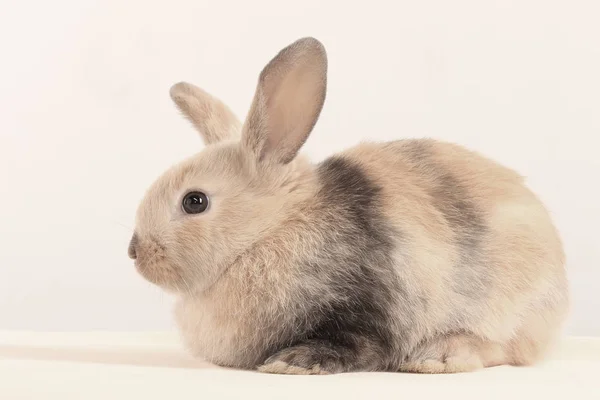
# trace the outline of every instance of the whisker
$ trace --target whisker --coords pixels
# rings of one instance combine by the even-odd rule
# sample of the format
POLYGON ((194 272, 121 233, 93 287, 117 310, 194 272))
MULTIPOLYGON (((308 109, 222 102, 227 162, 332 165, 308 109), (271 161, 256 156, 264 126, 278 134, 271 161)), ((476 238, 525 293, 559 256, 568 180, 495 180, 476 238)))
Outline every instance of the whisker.
POLYGON ((124 228, 133 233, 134 231, 134 229, 118 221, 114 220, 112 220, 112 222, 124 228))

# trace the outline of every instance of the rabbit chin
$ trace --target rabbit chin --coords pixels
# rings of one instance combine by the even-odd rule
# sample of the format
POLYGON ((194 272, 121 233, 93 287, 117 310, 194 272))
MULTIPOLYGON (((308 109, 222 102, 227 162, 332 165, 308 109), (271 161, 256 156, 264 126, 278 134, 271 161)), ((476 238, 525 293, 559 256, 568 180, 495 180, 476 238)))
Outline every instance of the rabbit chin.
POLYGON ((190 291, 191 289, 186 283, 186 282, 182 275, 180 268, 164 260, 154 260, 150 262, 142 262, 136 261, 135 265, 138 272, 143 278, 152 283, 169 292, 176 293, 190 291))

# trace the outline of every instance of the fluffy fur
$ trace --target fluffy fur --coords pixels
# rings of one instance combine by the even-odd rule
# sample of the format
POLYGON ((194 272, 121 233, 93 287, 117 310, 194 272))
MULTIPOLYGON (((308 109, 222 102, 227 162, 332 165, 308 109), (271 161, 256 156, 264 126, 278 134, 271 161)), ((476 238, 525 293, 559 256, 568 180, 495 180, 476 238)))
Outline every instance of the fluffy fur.
POLYGON ((558 332, 569 306, 562 244, 545 208, 516 173, 460 146, 431 140, 403 140, 387 143, 364 143, 314 166, 297 154, 317 120, 325 98, 327 61, 323 45, 308 37, 285 48, 261 72, 253 104, 243 125, 223 103, 193 85, 181 82, 171 88, 171 96, 185 116, 193 122, 207 145, 203 151, 167 171, 149 190, 138 210, 135 234, 128 250, 142 276, 177 295, 176 317, 185 343, 194 354, 220 365, 273 373, 318 374, 352 371, 404 371, 428 373, 462 372, 500 364, 528 365, 542 357, 558 332), (182 196, 195 189, 209 194, 210 208, 202 214, 186 215, 181 208, 182 196))

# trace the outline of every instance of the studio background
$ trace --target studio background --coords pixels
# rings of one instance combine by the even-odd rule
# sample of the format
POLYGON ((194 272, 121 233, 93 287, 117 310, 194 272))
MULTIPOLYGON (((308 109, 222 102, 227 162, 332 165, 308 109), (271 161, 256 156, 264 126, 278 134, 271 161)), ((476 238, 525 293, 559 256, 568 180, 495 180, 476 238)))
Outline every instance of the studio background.
POLYGON ((314 36, 323 42, 329 53, 329 90, 323 113, 304 150, 316 161, 363 140, 385 140, 427 136, 463 144, 519 171, 548 206, 565 242, 572 293, 572 311, 566 329, 575 335, 600 335, 600 239, 600 162, 598 151, 600 128, 600 1, 489 1, 338 1, 306 0, 295 2, 275 0, 229 1, 173 0, 166 2, 104 0, 0 1, 0 329, 141 331, 172 329, 171 298, 138 276, 126 254, 135 211, 147 187, 169 166, 203 148, 200 139, 171 103, 167 90, 175 81, 191 81, 224 100, 242 118, 246 115, 261 67, 281 48, 302 36, 314 36))

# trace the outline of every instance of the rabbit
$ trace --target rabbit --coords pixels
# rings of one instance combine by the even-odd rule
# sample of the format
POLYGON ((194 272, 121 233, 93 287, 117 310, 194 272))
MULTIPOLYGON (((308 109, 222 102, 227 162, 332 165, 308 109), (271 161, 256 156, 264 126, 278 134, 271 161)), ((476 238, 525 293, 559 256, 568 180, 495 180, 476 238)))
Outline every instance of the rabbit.
POLYGON ((459 373, 500 365, 528 366, 542 360, 557 340, 570 305, 562 242, 546 209, 519 174, 459 145, 428 139, 402 139, 385 143, 365 142, 313 165, 300 151, 320 115, 326 96, 328 58, 322 42, 309 37, 297 40, 279 52, 262 70, 246 120, 241 124, 228 106, 198 87, 181 81, 171 87, 170 94, 179 111, 197 128, 206 146, 198 153, 172 167, 149 187, 136 213, 135 230, 128 251, 139 273, 147 280, 176 296, 174 315, 182 341, 192 354, 218 366, 280 374, 330 374, 361 371, 385 371, 427 373, 459 373))

